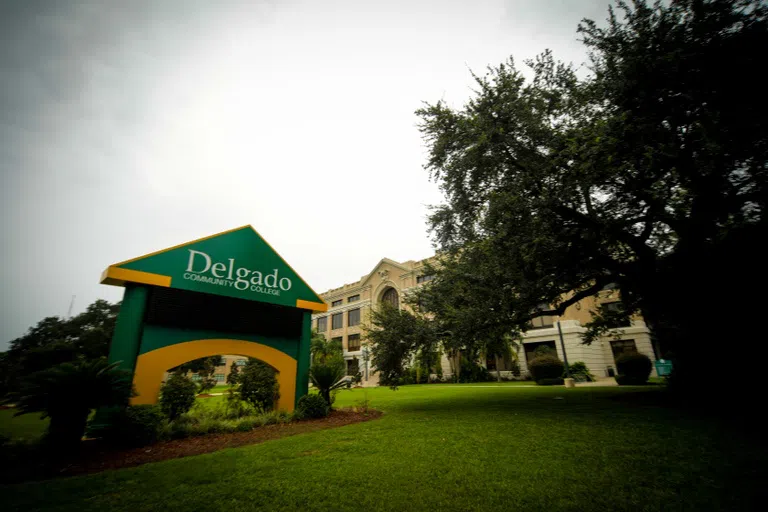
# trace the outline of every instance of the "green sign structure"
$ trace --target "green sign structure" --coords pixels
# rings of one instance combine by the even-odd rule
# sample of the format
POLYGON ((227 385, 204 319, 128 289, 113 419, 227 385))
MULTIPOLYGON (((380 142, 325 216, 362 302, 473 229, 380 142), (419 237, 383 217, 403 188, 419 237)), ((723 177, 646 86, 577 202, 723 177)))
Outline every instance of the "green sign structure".
POLYGON ((278 370, 281 397, 278 408, 292 411, 296 401, 307 392, 311 311, 326 311, 327 306, 322 300, 251 226, 245 226, 109 266, 103 273, 101 283, 126 287, 110 351, 110 361, 120 361, 123 367, 134 372, 134 384, 138 393, 132 403, 155 403, 163 375, 168 369, 197 358, 223 354, 245 355, 263 360, 278 370))

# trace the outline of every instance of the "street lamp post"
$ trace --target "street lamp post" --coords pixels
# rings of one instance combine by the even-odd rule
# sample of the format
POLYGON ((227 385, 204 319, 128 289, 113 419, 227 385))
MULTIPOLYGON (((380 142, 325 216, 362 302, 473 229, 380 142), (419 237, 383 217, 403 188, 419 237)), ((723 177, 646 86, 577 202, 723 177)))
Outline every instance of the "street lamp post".
POLYGON ((559 337, 563 354, 564 366, 565 366, 566 378, 571 378, 567 356, 565 348, 563 335, 561 327, 561 322, 558 320, 557 322, 559 337))

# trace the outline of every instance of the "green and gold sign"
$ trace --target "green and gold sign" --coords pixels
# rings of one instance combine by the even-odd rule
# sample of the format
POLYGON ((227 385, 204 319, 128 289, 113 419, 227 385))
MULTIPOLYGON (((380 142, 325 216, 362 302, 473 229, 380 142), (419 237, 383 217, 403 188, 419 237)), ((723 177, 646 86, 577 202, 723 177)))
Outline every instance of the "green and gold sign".
POLYGON ((245 226, 236 229, 112 265, 105 270, 101 280, 103 284, 123 285, 128 282, 159 286, 219 295, 305 309, 324 311, 327 307, 321 299, 251 226, 245 226))
POLYGON ((102 275, 101 283, 126 287, 108 358, 132 374, 136 395, 131 399, 133 404, 149 404, 157 402, 162 380, 167 371, 188 361, 214 355, 233 354, 261 360, 276 369, 280 393, 277 408, 291 412, 299 398, 307 393, 311 334, 311 311, 326 311, 326 304, 251 226, 245 226, 109 266, 102 275))

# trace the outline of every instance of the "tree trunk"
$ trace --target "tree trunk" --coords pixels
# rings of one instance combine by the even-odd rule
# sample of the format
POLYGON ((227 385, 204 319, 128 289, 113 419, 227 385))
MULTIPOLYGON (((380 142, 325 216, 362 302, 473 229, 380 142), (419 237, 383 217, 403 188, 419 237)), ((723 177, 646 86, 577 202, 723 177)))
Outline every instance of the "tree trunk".
POLYGON ((81 440, 84 435, 88 416, 90 411, 86 409, 81 411, 69 410, 58 411, 51 415, 46 438, 46 442, 55 450, 59 452, 67 452, 74 451, 78 446, 81 440))
POLYGON ((497 378, 497 382, 501 382, 501 379, 499 366, 499 360, 498 355, 495 355, 494 358, 495 358, 496 368, 497 378))

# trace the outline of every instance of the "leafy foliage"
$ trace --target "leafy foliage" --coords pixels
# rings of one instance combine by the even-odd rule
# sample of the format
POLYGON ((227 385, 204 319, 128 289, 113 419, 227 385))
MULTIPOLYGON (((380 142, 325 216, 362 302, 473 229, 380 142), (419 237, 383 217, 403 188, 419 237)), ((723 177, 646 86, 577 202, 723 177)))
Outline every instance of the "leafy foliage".
POLYGON ((170 420, 174 420, 191 409, 195 402, 196 392, 197 387, 193 381, 187 377, 179 373, 173 373, 160 388, 160 403, 162 411, 170 420))
POLYGON ((564 363, 556 356, 547 354, 533 358, 528 364, 528 368, 534 381, 538 382, 543 379, 553 379, 562 378, 564 370, 564 363))
POLYGON ((387 302, 382 302, 378 307, 370 312, 370 325, 365 327, 366 337, 371 348, 372 364, 380 376, 380 382, 395 389, 400 382, 407 376, 409 363, 417 353, 421 353, 421 359, 429 359, 436 349, 439 339, 433 323, 427 318, 419 313, 397 308, 387 302))
POLYGON ((644 384, 647 382, 652 370, 652 363, 649 357, 643 354, 635 352, 621 354, 616 360, 616 364, 618 373, 617 382, 620 384, 637 385, 644 384))
MULTIPOLYGON (((580 361, 577 361, 569 364, 569 370, 572 377, 578 381, 585 382, 593 382, 595 379, 594 375, 590 373, 588 368, 585 363, 580 361)), ((562 377, 565 377, 564 373, 562 377)))
POLYGON ((332 407, 334 399, 333 392, 338 389, 342 388, 346 383, 344 378, 345 374, 343 359, 334 358, 336 359, 329 359, 324 362, 315 362, 311 365, 309 375, 310 380, 328 407, 332 407))
POLYGON ((16 404, 17 415, 40 412, 43 417, 50 417, 47 439, 54 448, 68 449, 77 444, 84 434, 89 413, 96 408, 110 406, 125 406, 132 393, 130 373, 117 368, 117 363, 110 364, 103 358, 93 360, 63 363, 42 371, 34 373, 23 380, 18 391, 10 393, 6 401, 16 404))
POLYGON ((329 410, 329 406, 324 398, 318 394, 308 394, 301 397, 298 402, 297 408, 302 417, 309 418, 318 418, 327 417, 329 410))
POLYGON ((51 368, 60 364, 84 359, 89 360, 107 356, 120 304, 115 304, 99 299, 90 304, 83 313, 69 319, 50 317, 45 318, 29 329, 25 335, 10 342, 9 351, 0 354, 0 395, 19 388, 22 379, 36 372, 51 368))
POLYGON ((261 361, 254 359, 250 359, 243 369, 240 375, 237 387, 237 391, 242 399, 257 409, 263 411, 269 411, 273 409, 277 402, 280 396, 279 385, 277 379, 277 371, 269 365, 261 361))
POLYGON ((312 361, 322 363, 340 356, 343 356, 343 347, 341 342, 339 341, 328 340, 324 335, 313 330, 312 333, 310 343, 310 352, 312 357, 312 361))
POLYGON ((168 372, 182 374, 193 373, 198 375, 201 378, 196 382, 198 393, 204 393, 215 387, 217 383, 214 377, 215 372, 217 367, 223 365, 223 358, 219 355, 215 355, 193 360, 173 368, 168 372))
POLYGON ((161 406, 145 404, 132 406, 111 408, 106 411, 103 417, 98 420, 103 423, 88 428, 88 436, 101 438, 114 445, 131 447, 152 444, 158 440, 165 418, 161 406))
POLYGON ((467 358, 462 358, 460 365, 459 382, 463 383, 482 382, 487 382, 493 380, 488 370, 476 362, 475 360, 467 358))
MULTIPOLYGON (((454 109, 439 101, 417 111, 429 155, 426 167, 446 197, 430 216, 430 227, 442 252, 429 287, 424 287, 420 301, 457 339, 487 336, 498 331, 515 334, 524 329, 532 316, 559 315, 578 300, 596 295, 609 283, 617 284, 626 316, 639 311, 651 327, 663 353, 674 352, 677 382, 693 382, 701 354, 713 353, 721 339, 733 338, 732 325, 701 323, 699 300, 682 301, 669 290, 682 290, 695 298, 744 296, 768 284, 768 273, 747 241, 766 239, 768 194, 768 100, 757 88, 762 81, 763 48, 768 47, 768 6, 758 0, 678 0, 650 5, 641 0, 612 9, 605 27, 586 19, 578 29, 592 59, 588 74, 581 76, 546 52, 529 63, 530 81, 511 60, 475 77, 476 93, 462 108, 454 109), (537 310, 540 304, 551 304, 551 309, 537 310)), ((587 342, 612 330, 613 320, 599 312, 586 337, 587 342)), ((738 315, 740 304, 731 300, 720 313, 726 318, 738 315)))
POLYGON ((239 375, 240 371, 239 368, 239 364, 233 363, 230 368, 230 372, 227 376, 227 383, 231 386, 236 385, 239 381, 239 375))

